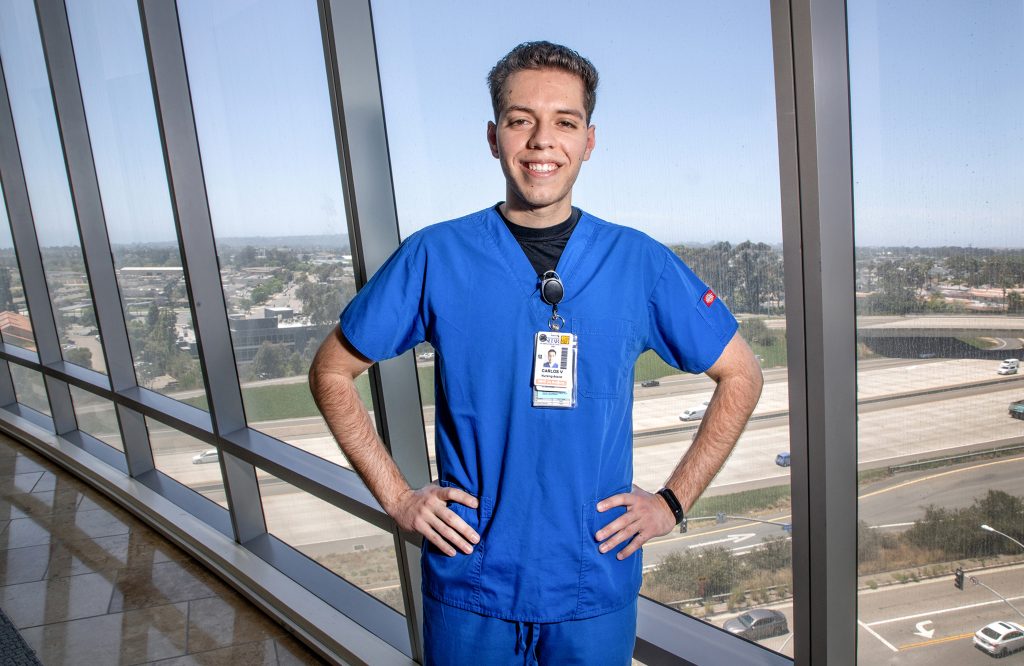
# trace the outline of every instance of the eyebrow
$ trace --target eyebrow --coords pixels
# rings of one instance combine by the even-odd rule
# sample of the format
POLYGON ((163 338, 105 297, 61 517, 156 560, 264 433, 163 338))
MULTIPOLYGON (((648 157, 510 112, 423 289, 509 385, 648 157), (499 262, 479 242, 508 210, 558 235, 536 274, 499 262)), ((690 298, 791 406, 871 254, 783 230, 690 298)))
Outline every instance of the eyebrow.
MULTIPOLYGON (((556 109, 556 115, 568 115, 581 119, 583 119, 583 113, 578 110, 570 108, 556 109)), ((518 111, 535 115, 535 109, 521 105, 511 105, 505 108, 505 112, 518 111)))

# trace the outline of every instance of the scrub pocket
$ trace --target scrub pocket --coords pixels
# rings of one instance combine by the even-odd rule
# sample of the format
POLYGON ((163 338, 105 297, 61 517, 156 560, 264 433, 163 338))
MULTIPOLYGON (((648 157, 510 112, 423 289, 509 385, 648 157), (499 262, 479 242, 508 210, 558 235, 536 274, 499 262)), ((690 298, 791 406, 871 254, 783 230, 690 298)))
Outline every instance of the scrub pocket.
MULTIPOLYGON (((424 539, 423 562, 425 571, 424 584, 428 586, 433 596, 439 599, 457 601, 461 604, 468 603, 479 607, 481 582, 481 571, 486 540, 485 531, 490 519, 494 501, 490 497, 477 497, 480 506, 475 509, 456 502, 449 502, 447 507, 468 524, 481 538, 479 543, 474 545, 472 554, 467 555, 457 548, 455 556, 448 556, 430 542, 424 539)), ((439 481, 442 487, 460 487, 450 482, 439 481)))
MULTIPOLYGON (((623 560, 617 560, 617 554, 628 545, 628 541, 622 543, 607 553, 600 553, 599 549, 600 543, 593 537, 598 531, 624 514, 627 507, 616 507, 600 513, 595 507, 599 499, 583 504, 582 558, 577 616, 586 617, 620 608, 635 598, 639 591, 642 571, 642 549, 623 560)), ((600 499, 630 491, 632 487, 624 487, 609 493, 600 499)))
POLYGON ((627 384, 631 381, 636 349, 636 327, 631 320, 611 318, 572 318, 573 330, 578 337, 578 393, 587 397, 609 399, 622 397, 627 384))

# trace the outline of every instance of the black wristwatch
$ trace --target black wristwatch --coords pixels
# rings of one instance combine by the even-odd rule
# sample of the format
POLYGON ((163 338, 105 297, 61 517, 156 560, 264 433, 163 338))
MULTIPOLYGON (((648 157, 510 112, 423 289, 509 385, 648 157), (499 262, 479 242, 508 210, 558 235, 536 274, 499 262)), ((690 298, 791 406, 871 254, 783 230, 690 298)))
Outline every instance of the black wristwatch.
POLYGON ((687 529, 687 521, 682 507, 675 495, 673 491, 668 488, 662 488, 655 493, 662 497, 672 512, 676 520, 676 524, 680 525, 680 532, 685 533, 687 529))

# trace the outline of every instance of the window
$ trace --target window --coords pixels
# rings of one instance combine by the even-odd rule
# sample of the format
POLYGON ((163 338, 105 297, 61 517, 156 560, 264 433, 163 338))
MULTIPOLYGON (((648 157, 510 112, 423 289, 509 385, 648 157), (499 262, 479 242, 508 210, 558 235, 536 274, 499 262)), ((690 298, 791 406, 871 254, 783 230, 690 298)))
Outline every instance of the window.
MULTIPOLYGON (((355 288, 316 6, 315 2, 285 3, 252 0, 226 5, 189 0, 179 3, 180 20, 207 186, 234 349, 248 423, 252 427, 340 464, 345 464, 312 399, 306 379, 310 361, 355 288)), ((371 405, 366 377, 359 381, 365 404, 371 405)))
POLYGON ((184 485, 226 508, 228 507, 219 462, 219 452, 215 447, 147 417, 146 421, 155 467, 184 485))
POLYGON ((123 452, 123 445, 119 426, 113 403, 71 385, 69 388, 77 422, 79 429, 123 452))
POLYGON ((892 653, 912 650, 935 663, 965 662, 974 651, 970 637, 986 624, 1018 615, 998 595, 1016 600, 1020 584, 1000 567, 1024 559, 1024 483, 1023 412, 1014 412, 1014 403, 1024 398, 1017 367, 1024 328, 1024 241, 1021 231, 1024 125, 1024 96, 1017 75, 1024 63, 1024 19, 1018 6, 1007 3, 868 3, 848 3, 856 256, 859 502, 858 549, 858 661, 867 665, 901 659, 892 653), (952 588, 958 566, 968 573, 963 591, 952 588))
POLYGON ((268 531, 322 566, 347 580, 404 615, 404 610, 393 535, 359 519, 346 512, 275 477, 260 470, 258 476, 265 517, 268 531))
POLYGON ((64 162, 34 8, 29 0, 11 0, 0 7, 0 49, 35 225, 64 360, 103 372, 105 368, 90 286, 87 277, 64 162))
POLYGON ((75 1, 68 3, 68 16, 109 236, 138 384, 206 409, 197 344, 169 197, 136 2, 120 1, 99 3, 75 1))
POLYGON ((23 288, 21 282, 20 271, 13 243, 5 201, 0 189, 0 333, 4 343, 35 350, 35 341, 23 288))

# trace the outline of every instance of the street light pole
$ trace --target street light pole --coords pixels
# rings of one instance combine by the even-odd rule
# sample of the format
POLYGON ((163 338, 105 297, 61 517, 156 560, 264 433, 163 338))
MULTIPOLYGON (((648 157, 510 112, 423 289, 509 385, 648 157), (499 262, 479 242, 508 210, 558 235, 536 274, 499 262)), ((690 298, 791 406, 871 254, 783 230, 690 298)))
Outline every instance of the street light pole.
POLYGON ((1024 544, 1010 536, 986 524, 982 524, 980 529, 998 534, 1012 541, 1023 549, 1024 549, 1024 544))
POLYGON ((1015 606, 1005 597, 986 584, 982 582, 975 576, 970 576, 969 580, 974 584, 984 587, 1001 599, 1015 611, 1024 618, 1024 613, 1015 606))

